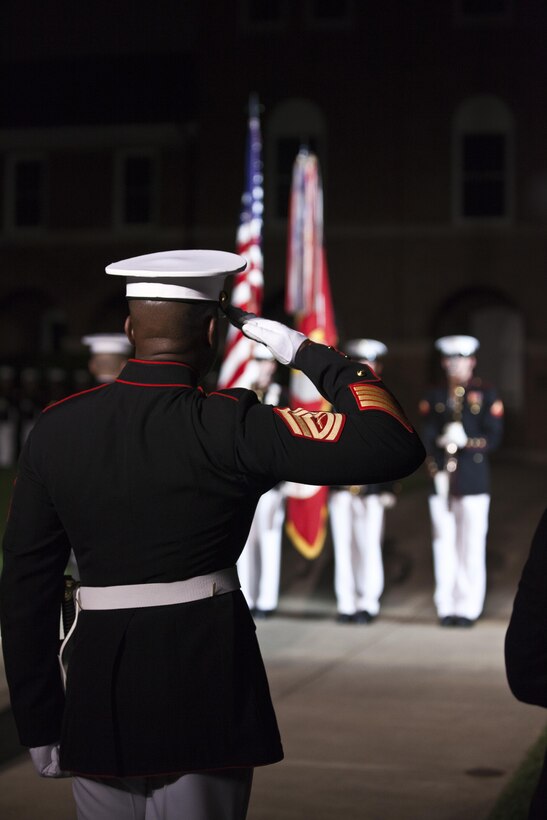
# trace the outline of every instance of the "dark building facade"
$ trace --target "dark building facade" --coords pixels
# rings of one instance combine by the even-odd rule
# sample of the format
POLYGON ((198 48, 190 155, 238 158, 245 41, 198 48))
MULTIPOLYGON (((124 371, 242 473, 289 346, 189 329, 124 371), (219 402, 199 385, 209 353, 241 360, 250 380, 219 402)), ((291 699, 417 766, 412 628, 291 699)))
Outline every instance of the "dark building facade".
POLYGON ((67 2, 17 4, 8 0, 0 40, 2 55, 0 123, 0 362, 74 367, 83 361, 79 337, 89 332, 118 330, 125 314, 118 283, 103 275, 105 263, 131 255, 177 247, 233 248, 241 194, 247 101, 252 91, 260 96, 264 145, 266 314, 282 319, 286 245, 286 217, 291 167, 299 145, 306 142, 320 157, 325 193, 325 240, 340 341, 360 336, 379 338, 390 348, 385 374, 410 409, 416 407, 424 386, 438 375, 432 340, 445 333, 471 333, 482 341, 477 374, 497 384, 508 408, 506 447, 547 453, 547 328, 544 319, 547 255, 547 123, 545 112, 547 10, 541 0, 470 0, 364 3, 353 0, 195 0, 142 7, 135 3, 89 4, 87 11, 67 2))

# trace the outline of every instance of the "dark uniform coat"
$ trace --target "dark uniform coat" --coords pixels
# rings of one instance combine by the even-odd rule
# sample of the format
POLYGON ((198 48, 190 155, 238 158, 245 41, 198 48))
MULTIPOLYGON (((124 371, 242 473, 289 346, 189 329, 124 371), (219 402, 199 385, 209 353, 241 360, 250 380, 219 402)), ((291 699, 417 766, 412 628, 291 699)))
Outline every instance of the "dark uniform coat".
POLYGON ((260 404, 253 391, 239 389, 203 394, 190 367, 176 363, 130 360, 115 383, 94 388, 48 407, 37 423, 22 455, 4 542, 4 567, 0 591, 4 656, 14 715, 23 745, 38 746, 61 740, 61 768, 80 774, 130 776, 273 763, 283 755, 252 617, 240 591, 179 605, 141 609, 81 612, 76 631, 64 698, 57 662, 59 611, 64 571, 71 547, 77 559, 82 585, 100 586, 183 580, 234 565, 245 543, 259 496, 281 480, 322 484, 380 482, 408 475, 424 461, 423 446, 394 399, 369 369, 322 345, 310 344, 299 351, 296 362, 338 412, 307 413, 260 404))
MULTIPOLYGON (((505 641, 505 658, 508 681, 511 689, 516 698, 526 703, 547 707, 547 508, 540 521, 533 539, 529 556, 523 571, 514 603, 513 610, 505 641)), ((529 816, 530 820, 545 820, 547 816, 547 756, 532 803, 529 816)))
MULTIPOLYGON (((497 448, 501 440, 503 429, 503 405, 493 387, 484 385, 480 379, 473 379, 468 383, 463 396, 461 421, 468 438, 466 447, 457 451, 457 468, 450 477, 450 493, 457 496, 481 494, 490 492, 490 475, 488 454, 497 448)), ((442 433, 445 426, 454 420, 454 409, 449 399, 447 386, 431 388, 420 403, 420 411, 423 417, 422 436, 428 457, 428 467, 431 475, 445 467, 446 455, 444 449, 437 446, 436 440, 442 433)))

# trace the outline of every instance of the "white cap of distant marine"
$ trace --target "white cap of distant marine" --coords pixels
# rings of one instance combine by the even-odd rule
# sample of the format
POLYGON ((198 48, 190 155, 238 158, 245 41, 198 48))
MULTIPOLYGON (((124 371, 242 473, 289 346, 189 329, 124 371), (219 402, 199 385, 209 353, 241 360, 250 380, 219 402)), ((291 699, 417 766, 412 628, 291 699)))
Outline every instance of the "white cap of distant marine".
POLYGON ((125 334, 121 333, 113 333, 111 334, 92 334, 84 336, 81 341, 85 345, 90 348, 90 354, 113 354, 126 355, 132 350, 132 346, 125 334))
POLYGON ((388 351, 387 346, 383 343, 374 339, 355 339, 347 342, 344 348, 345 352, 350 356, 372 362, 376 361, 377 358, 386 355, 388 351))
POLYGON ((245 258, 237 254, 215 250, 173 250, 147 254, 112 263, 105 268, 108 274, 127 277, 126 296, 130 299, 200 301, 218 301, 226 276, 245 270, 247 263, 245 258))
POLYGON ((435 341, 435 347, 443 356, 448 357, 458 356, 467 357, 471 356, 479 349, 479 341, 474 337, 466 335, 453 335, 441 337, 435 341))

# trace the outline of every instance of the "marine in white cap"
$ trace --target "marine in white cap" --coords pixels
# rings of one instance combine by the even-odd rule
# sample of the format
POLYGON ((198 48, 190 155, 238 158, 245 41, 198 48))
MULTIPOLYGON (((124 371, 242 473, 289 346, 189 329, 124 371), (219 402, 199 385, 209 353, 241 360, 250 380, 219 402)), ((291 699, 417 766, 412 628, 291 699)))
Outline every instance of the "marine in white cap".
POLYGON ((283 325, 223 305, 227 316, 248 337, 268 348, 278 362, 302 370, 337 410, 314 413, 262 404, 251 389, 216 390, 207 395, 200 385, 215 357, 219 305, 225 277, 245 267, 242 256, 217 251, 197 250, 149 254, 109 265, 106 272, 127 278, 129 313, 124 329, 136 352, 113 383, 103 384, 48 407, 38 420, 22 458, 4 538, 4 562, 0 590, 0 613, 5 664, 13 711, 21 742, 30 748, 35 767, 44 777, 74 773, 73 788, 80 820, 124 820, 147 814, 166 820, 184 815, 211 820, 244 820, 254 766, 275 763, 284 755, 253 622, 234 567, 248 536, 259 497, 285 479, 308 484, 365 483, 399 478, 418 468, 425 455, 420 440, 389 391, 371 370, 283 325), (57 661, 59 608, 64 569, 72 546, 82 576, 77 598, 81 612, 74 628, 64 694, 57 661))
POLYGON ((464 335, 449 335, 436 340, 435 347, 441 355, 441 365, 446 375, 446 384, 429 390, 420 403, 420 412, 423 418, 423 437, 428 455, 427 464, 432 481, 432 493, 429 499, 432 533, 435 580, 434 600, 441 626, 471 627, 482 613, 486 589, 486 543, 490 497, 490 484, 488 454, 500 444, 503 427, 503 405, 494 387, 473 376, 479 342, 475 337, 464 335))
MULTIPOLYGON (((329 497, 329 510, 335 562, 334 582, 337 605, 337 622, 344 624, 371 624, 380 612, 380 600, 384 587, 384 574, 382 548, 385 509, 395 506, 394 483, 372 484, 332 487, 329 497)), ((388 351, 386 344, 374 339, 355 339, 347 342, 343 348, 349 356, 371 367, 379 376, 383 369, 383 360, 388 351)))
POLYGON ((82 344, 89 348, 88 368, 96 383, 109 383, 115 380, 125 365, 133 347, 124 333, 99 333, 86 335, 82 339, 82 344))

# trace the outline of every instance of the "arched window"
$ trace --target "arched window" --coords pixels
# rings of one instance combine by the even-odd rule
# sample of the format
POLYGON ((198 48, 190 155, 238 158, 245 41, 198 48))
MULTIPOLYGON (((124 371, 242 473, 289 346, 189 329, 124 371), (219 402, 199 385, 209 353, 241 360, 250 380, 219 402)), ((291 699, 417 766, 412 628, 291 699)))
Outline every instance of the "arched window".
POLYGON ((318 155, 322 176, 325 177, 325 118, 319 106, 309 100, 293 98, 279 104, 274 110, 267 123, 266 157, 265 220, 280 221, 287 218, 293 164, 300 147, 304 145, 318 155))
POLYGON ((435 337, 457 333, 471 334, 479 339, 480 347, 477 356, 478 363, 476 374, 498 388, 508 411, 521 414, 524 406, 524 380, 525 334, 524 319, 520 308, 509 300, 504 293, 496 289, 475 287, 456 292, 442 305, 432 328, 435 337))
POLYGON ((454 216, 457 221, 509 221, 513 215, 514 126, 512 113, 505 103, 496 97, 484 95, 471 98, 463 102, 455 114, 453 128, 453 194, 454 216))

